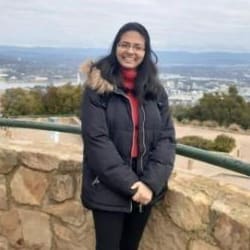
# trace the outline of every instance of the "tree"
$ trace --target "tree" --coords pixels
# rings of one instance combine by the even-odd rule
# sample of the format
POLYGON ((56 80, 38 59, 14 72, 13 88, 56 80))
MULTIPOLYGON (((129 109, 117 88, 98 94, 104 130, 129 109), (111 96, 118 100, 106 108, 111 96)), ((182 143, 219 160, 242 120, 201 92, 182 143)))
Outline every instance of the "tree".
MULTIPOLYGON (((233 123, 237 123, 245 129, 250 128, 250 104, 245 101, 243 97, 238 94, 238 89, 234 86, 230 86, 227 93, 218 93, 218 92, 211 94, 204 94, 202 98, 200 99, 198 104, 191 108, 187 110, 185 114, 181 113, 181 117, 185 117, 186 119, 193 120, 197 120, 201 121, 212 120, 218 122, 219 125, 228 126, 233 123)), ((177 120, 180 116, 180 111, 177 115, 177 120)), ((185 110, 185 106, 182 110, 185 110)))
POLYGON ((2 112, 4 116, 32 115, 51 114, 55 115, 66 114, 73 114, 79 115, 81 94, 82 90, 80 85, 74 86, 69 83, 65 85, 57 88, 58 87, 51 86, 44 89, 35 88, 30 90, 26 90, 21 88, 13 89, 6 90, 2 97, 1 104, 2 102, 2 112))
POLYGON ((13 116, 22 115, 35 114, 40 111, 41 111, 42 107, 41 99, 37 98, 38 93, 36 92, 35 91, 32 95, 28 90, 25 90, 21 88, 18 88, 14 89, 8 89, 2 97, 2 103, 3 111, 2 109, 3 116, 13 116))

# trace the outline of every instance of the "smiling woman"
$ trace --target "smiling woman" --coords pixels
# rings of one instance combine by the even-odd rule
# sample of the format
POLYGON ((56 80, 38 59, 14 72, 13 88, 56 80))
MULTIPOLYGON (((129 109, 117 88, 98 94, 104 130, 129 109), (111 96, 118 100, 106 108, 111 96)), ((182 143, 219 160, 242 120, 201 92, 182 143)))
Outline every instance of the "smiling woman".
POLYGON ((153 204, 163 198, 167 187, 167 183, 173 167, 175 155, 175 133, 169 109, 167 95, 159 80, 156 66, 153 60, 149 34, 143 25, 136 23, 128 23, 120 28, 114 40, 110 54, 96 62, 84 67, 87 77, 81 109, 82 131, 82 136, 84 144, 84 163, 82 197, 83 204, 93 212, 96 236, 96 250, 137 250, 153 204))
POLYGON ((117 47, 116 53, 117 59, 121 66, 125 68, 131 69, 135 68, 140 65, 143 60, 145 53, 144 49, 145 47, 145 41, 142 35, 135 31, 128 31, 123 34, 117 47))

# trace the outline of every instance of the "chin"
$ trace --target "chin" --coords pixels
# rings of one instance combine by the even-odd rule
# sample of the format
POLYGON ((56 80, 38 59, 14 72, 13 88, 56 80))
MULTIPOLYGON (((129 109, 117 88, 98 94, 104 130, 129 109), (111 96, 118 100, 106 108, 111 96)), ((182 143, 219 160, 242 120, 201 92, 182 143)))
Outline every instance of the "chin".
POLYGON ((135 69, 137 66, 136 65, 123 63, 124 64, 121 64, 122 67, 130 69, 135 69))

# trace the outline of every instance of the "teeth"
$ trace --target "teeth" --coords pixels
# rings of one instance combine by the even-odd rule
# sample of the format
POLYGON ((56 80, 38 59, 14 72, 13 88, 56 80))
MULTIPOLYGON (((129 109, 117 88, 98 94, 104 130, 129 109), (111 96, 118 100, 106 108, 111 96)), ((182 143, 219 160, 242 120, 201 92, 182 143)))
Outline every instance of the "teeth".
POLYGON ((124 58, 125 61, 134 61, 134 59, 132 58, 124 58))

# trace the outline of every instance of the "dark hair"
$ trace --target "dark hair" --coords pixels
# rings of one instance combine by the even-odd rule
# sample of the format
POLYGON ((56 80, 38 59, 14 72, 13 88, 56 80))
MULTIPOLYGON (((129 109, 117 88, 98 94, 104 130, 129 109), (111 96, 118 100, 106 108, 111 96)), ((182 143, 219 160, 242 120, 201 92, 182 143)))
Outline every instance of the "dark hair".
POLYGON ((93 65, 100 69, 102 77, 111 83, 117 85, 118 87, 122 87, 122 80, 120 72, 120 65, 117 59, 116 55, 116 51, 117 45, 120 41, 121 37, 125 32, 130 31, 135 31, 142 35, 145 41, 145 53, 144 58, 142 62, 137 69, 136 85, 135 92, 141 102, 145 99, 156 99, 158 91, 160 86, 160 82, 158 78, 158 74, 156 66, 158 59, 156 55, 151 48, 150 38, 148 32, 144 26, 136 22, 131 22, 122 26, 119 30, 115 37, 112 45, 110 54, 104 57, 98 61, 93 65), (152 61, 154 56, 155 62, 152 61))

